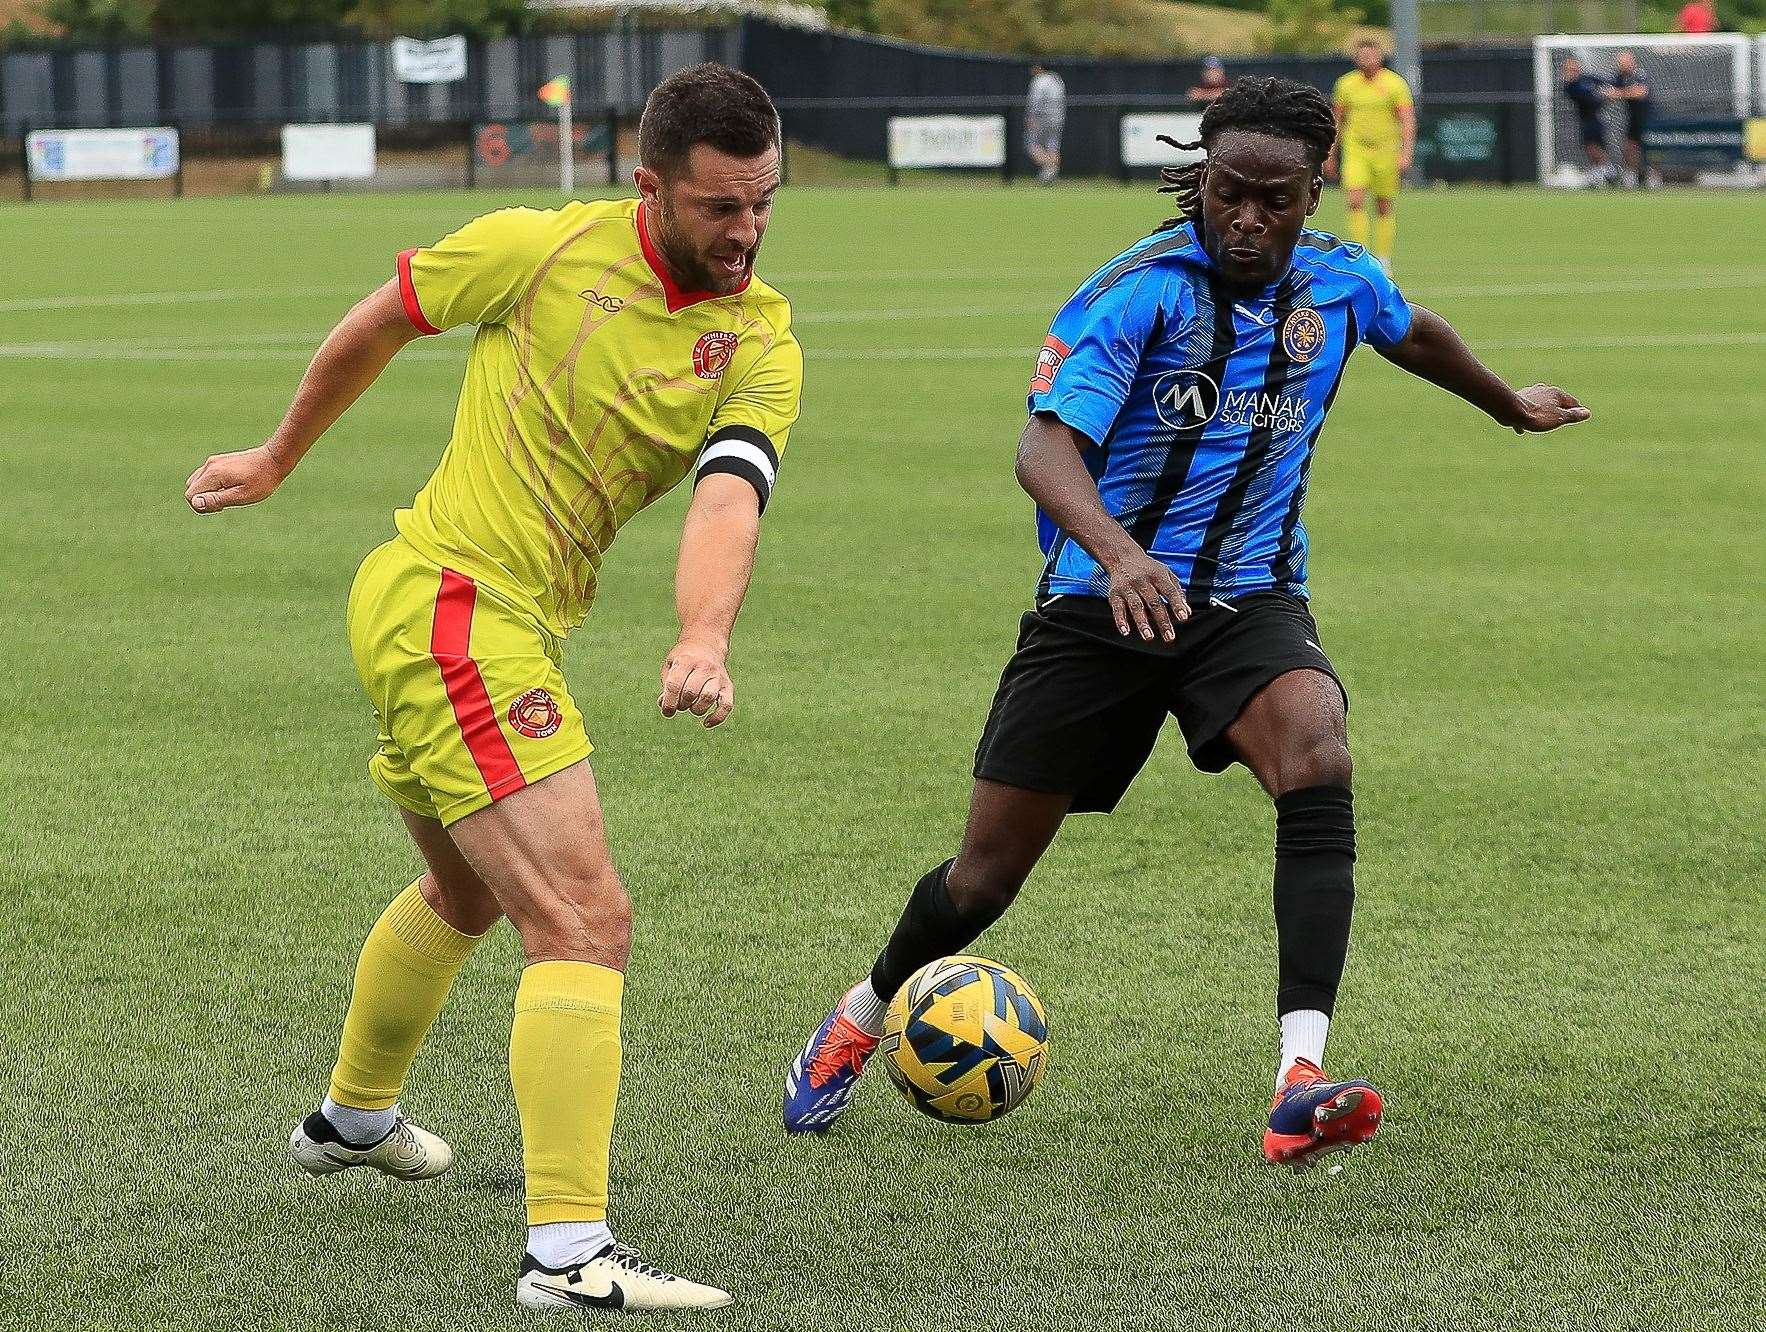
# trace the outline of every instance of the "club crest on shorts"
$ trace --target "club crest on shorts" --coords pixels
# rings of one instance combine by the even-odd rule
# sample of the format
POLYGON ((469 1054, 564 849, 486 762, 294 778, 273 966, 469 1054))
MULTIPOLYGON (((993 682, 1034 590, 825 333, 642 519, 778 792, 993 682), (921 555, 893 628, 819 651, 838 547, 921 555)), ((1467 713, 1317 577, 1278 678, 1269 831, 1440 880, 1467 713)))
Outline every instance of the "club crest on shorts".
POLYGON ((1054 380, 1066 356, 1070 354, 1070 347, 1050 333, 1039 353, 1030 387, 1030 393, 1048 392, 1052 389, 1054 380))
POLYGON ((706 379, 716 379, 722 376, 732 360, 738 340, 738 334, 725 330, 719 330, 703 334, 694 346, 692 359, 695 372, 699 377, 706 379))
POLYGON ((511 726, 522 735, 534 739, 548 738, 559 730, 562 722, 561 708, 546 688, 536 687, 526 691, 514 700, 510 707, 508 717, 511 726))
POLYGON ((1315 358, 1324 345, 1325 327, 1322 319, 1313 308, 1300 308, 1291 312, 1283 324, 1282 335, 1283 347, 1292 362, 1304 364, 1315 358))

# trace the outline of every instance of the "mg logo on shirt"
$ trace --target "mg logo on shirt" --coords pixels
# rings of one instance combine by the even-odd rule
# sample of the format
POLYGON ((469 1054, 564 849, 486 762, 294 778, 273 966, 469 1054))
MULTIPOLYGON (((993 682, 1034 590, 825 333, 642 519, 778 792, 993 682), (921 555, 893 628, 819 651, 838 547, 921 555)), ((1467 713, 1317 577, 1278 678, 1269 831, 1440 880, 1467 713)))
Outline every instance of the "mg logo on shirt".
POLYGON ((1220 408, 1220 390, 1214 379, 1199 370, 1187 369, 1165 373, 1155 381, 1153 390, 1154 404, 1160 420, 1170 428, 1178 430, 1196 429, 1213 420, 1220 408))

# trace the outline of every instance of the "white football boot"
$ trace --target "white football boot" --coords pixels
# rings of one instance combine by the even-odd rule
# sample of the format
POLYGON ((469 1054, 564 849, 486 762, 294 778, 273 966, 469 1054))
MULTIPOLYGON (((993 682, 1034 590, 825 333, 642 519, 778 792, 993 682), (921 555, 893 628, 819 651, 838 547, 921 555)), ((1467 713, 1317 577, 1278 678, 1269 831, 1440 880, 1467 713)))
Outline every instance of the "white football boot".
POLYGON ((410 1123, 401 1113, 390 1131, 377 1142, 364 1146, 348 1143, 319 1111, 315 1111, 295 1127, 290 1139, 290 1151, 297 1165, 311 1175, 326 1175, 357 1166, 367 1166, 400 1180, 422 1180, 436 1177, 447 1171, 454 1162, 454 1152, 442 1138, 410 1123))
POLYGON ((560 1269, 547 1268, 530 1254, 523 1256, 517 1286, 517 1304, 527 1308, 572 1308, 626 1311, 649 1311, 722 1308, 734 1302, 731 1293, 666 1273, 648 1262, 631 1246, 614 1242, 585 1262, 560 1269))

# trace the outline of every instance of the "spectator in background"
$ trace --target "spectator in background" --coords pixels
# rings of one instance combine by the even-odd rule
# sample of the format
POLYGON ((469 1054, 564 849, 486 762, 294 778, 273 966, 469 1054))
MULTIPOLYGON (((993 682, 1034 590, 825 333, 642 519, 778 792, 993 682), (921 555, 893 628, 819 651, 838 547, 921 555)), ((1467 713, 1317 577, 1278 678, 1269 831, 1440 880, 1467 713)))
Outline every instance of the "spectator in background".
POLYGON ((1045 185, 1054 183, 1060 169, 1060 148, 1065 116, 1065 86, 1060 76, 1040 63, 1033 63, 1026 103, 1026 141, 1029 154, 1038 167, 1038 182, 1045 185))
POLYGON ((1718 20, 1712 0, 1689 0, 1679 11, 1676 23, 1676 30, 1681 33, 1692 34, 1708 34, 1717 30, 1718 20))
POLYGON ((1187 95, 1193 108, 1204 109, 1225 92, 1228 85, 1228 76, 1223 61, 1217 56, 1210 55, 1203 62, 1200 84, 1190 88, 1187 95))
POLYGON ((1624 170, 1623 180, 1626 188, 1637 188, 1643 177, 1643 141, 1648 125, 1652 104, 1650 84, 1631 50, 1620 50, 1615 59, 1615 73, 1611 81, 1611 97, 1623 103, 1625 116, 1623 154, 1624 170))
POLYGON ((1611 184, 1616 175, 1608 154, 1600 111, 1612 90, 1598 78, 1585 73, 1578 58, 1571 55, 1565 59, 1561 68, 1563 92, 1576 108, 1580 124, 1580 137, 1589 166, 1589 184, 1611 184))

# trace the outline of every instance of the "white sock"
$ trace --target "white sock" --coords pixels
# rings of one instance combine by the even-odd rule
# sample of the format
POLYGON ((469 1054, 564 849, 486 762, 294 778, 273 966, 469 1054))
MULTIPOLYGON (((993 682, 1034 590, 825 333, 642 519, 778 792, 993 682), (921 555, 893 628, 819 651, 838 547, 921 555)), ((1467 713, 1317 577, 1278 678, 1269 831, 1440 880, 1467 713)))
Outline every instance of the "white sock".
POLYGON ((612 1234, 605 1221, 565 1222, 531 1225, 528 1229, 527 1252, 543 1265, 557 1270, 587 1261, 612 1242, 612 1234))
POLYGON ((346 1142, 355 1146, 369 1146, 383 1138, 392 1130, 397 1119, 397 1105, 381 1110, 367 1110, 339 1105, 327 1095, 321 1104, 320 1113, 346 1142))
POLYGON ((887 1006, 884 1000, 878 996, 871 983, 870 978, 866 977, 848 991, 842 1003, 842 1015, 869 1036, 881 1035, 887 1006))
POLYGON ((1280 1089, 1288 1071, 1297 1060, 1303 1058, 1322 1068, 1324 1051, 1330 1024, 1330 1017, 1320 1010, 1302 1009, 1288 1012, 1280 1016, 1281 1050, 1276 1077, 1276 1088, 1280 1089))

